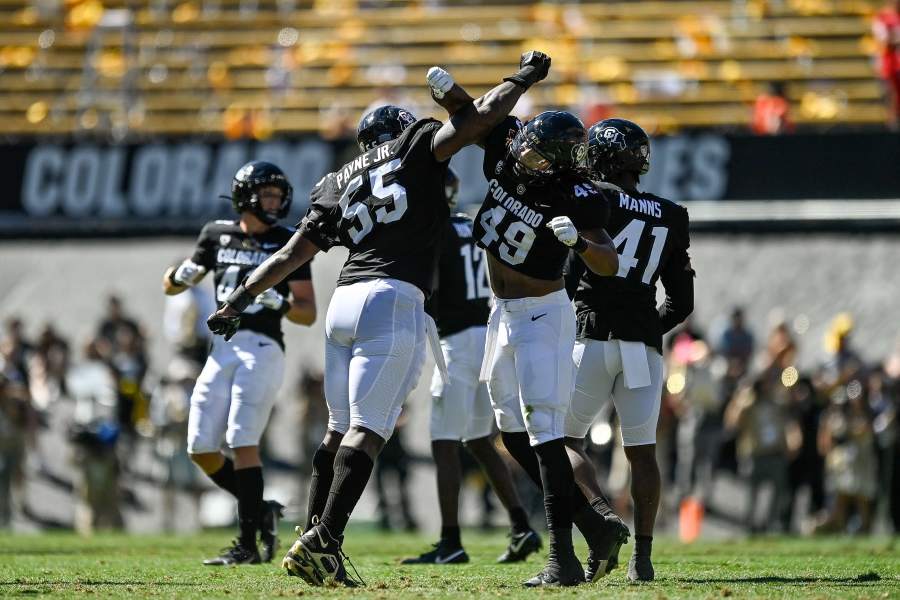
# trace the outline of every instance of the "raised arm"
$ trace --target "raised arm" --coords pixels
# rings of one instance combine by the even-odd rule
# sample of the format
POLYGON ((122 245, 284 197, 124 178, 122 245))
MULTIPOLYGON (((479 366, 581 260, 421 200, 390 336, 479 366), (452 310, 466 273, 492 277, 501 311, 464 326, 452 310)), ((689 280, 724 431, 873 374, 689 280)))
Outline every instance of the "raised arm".
POLYGON ((476 100, 464 89, 455 82, 450 74, 445 70, 436 66, 429 69, 426 79, 431 90, 431 94, 436 103, 445 109, 450 117, 457 113, 460 109, 476 100))
MULTIPOLYGON (((432 145, 432 150, 436 160, 443 162, 464 147, 479 141, 491 131, 501 120, 507 116, 523 93, 536 83, 544 79, 548 75, 551 59, 539 51, 531 51, 522 55, 519 72, 503 79, 505 81, 474 101, 468 101, 469 95, 457 85, 446 72, 442 87, 431 89, 434 95, 445 94, 441 99, 435 98, 450 114, 450 118, 435 135, 432 145)), ((433 78, 429 78, 430 86, 433 78)))

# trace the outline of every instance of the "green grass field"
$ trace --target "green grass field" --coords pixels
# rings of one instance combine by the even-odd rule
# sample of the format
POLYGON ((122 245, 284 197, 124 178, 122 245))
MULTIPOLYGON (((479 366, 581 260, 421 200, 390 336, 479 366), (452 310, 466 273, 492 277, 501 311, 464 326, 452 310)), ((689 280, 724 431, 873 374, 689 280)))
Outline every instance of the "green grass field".
MULTIPOLYGON (((218 531, 192 536, 141 536, 103 535, 88 539, 61 533, 30 536, 0 536, 0 596, 45 596, 91 598, 267 598, 271 597, 338 598, 454 598, 477 597, 522 598, 538 596, 629 598, 900 598, 900 553, 888 539, 789 539, 767 538, 721 543, 700 543, 685 547, 673 541, 657 541, 654 550, 657 581, 651 584, 627 585, 622 567, 598 583, 560 590, 524 590, 519 582, 541 568, 543 555, 519 566, 500 566, 492 563, 506 543, 502 535, 482 535, 466 532, 464 540, 472 560, 468 565, 416 567, 400 567, 399 558, 421 552, 429 541, 414 535, 387 535, 364 529, 350 530, 345 547, 368 585, 362 590, 307 587, 300 579, 288 577, 275 564, 222 569, 204 567, 198 562, 226 543, 229 533, 218 531)), ((294 537, 285 530, 282 546, 294 537)), ((625 561, 631 545, 622 548, 625 561)))

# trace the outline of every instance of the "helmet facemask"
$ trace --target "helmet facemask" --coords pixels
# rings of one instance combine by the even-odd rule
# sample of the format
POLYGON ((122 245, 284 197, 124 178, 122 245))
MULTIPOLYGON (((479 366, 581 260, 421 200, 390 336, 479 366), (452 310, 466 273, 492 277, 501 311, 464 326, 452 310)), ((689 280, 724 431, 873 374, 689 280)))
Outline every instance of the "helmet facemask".
POLYGON ((517 175, 535 181, 546 180, 556 174, 556 169, 551 161, 542 155, 528 139, 523 128, 516 136, 510 145, 509 156, 513 163, 513 168, 517 175))
POLYGON ((286 216, 290 206, 292 198, 292 188, 284 182, 270 182, 259 183, 254 187, 250 202, 251 210, 255 216, 268 225, 274 225, 277 221, 286 216), (280 191, 280 201, 278 207, 274 209, 266 210, 263 205, 263 194, 271 192, 265 192, 266 188, 274 188, 280 191))

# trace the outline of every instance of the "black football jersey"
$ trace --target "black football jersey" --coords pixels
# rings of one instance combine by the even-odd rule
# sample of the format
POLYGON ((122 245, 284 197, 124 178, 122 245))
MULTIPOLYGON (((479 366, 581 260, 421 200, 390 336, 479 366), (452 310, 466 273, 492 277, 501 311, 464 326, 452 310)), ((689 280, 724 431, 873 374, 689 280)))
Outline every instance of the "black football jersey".
POLYGON ((489 300, 491 292, 487 275, 486 259, 483 250, 475 244, 473 237, 473 224, 470 218, 464 214, 452 215, 446 226, 438 265, 436 289, 428 306, 428 311, 435 319, 438 331, 441 337, 448 336, 474 326, 486 326, 489 314, 489 300))
POLYGON ((666 291, 687 284, 692 286, 689 254, 689 222, 687 210, 674 202, 643 192, 632 195, 615 190, 610 203, 610 216, 607 228, 619 255, 619 270, 615 276, 599 276, 588 269, 573 252, 567 275, 567 288, 571 290, 577 286, 574 296, 578 318, 578 336, 599 340, 618 339, 626 341, 640 341, 661 351, 661 338, 666 331, 661 322, 656 300, 656 283, 661 278, 666 291))
POLYGON ((432 139, 442 124, 434 119, 421 119, 408 127, 398 138, 363 153, 336 171, 325 176, 311 191, 311 206, 298 227, 302 235, 324 250, 336 245, 347 247, 350 253, 338 279, 338 286, 379 278, 393 278, 413 283, 430 296, 442 236, 449 214, 443 187, 448 162, 438 162, 431 151, 432 139))
MULTIPOLYGON (((245 277, 272 254, 285 245, 294 233, 293 229, 277 225, 260 234, 251 235, 241 230, 237 220, 220 220, 206 223, 198 238, 192 261, 206 268, 208 272, 212 272, 217 302, 224 302, 245 277)), ((284 348, 281 325, 282 313, 254 303, 242 313, 239 329, 255 331, 271 338, 284 348)), ((288 281, 312 279, 308 262, 293 272, 283 281, 275 286, 275 290, 288 299, 290 291, 288 281)))
POLYGON ((522 124, 513 117, 508 117, 489 134, 484 144, 484 173, 488 181, 488 191, 475 219, 474 234, 477 243, 503 264, 527 276, 545 280, 555 280, 561 276, 568 254, 568 248, 558 240, 547 226, 548 222, 558 216, 568 216, 580 232, 604 227, 608 215, 607 200, 604 193, 586 178, 575 174, 565 174, 543 184, 525 184, 519 181, 506 159, 508 145, 522 124))

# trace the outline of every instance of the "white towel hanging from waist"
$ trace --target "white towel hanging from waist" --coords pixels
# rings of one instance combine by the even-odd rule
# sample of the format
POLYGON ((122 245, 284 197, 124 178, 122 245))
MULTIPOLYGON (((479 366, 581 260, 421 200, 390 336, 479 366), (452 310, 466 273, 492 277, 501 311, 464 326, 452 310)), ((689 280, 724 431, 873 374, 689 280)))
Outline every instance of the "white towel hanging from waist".
POLYGON ((440 343, 440 339, 437 331, 436 324, 432 317, 426 314, 426 332, 431 350, 442 381, 445 386, 449 384, 449 376, 448 371, 440 343))
POLYGON ((493 359, 495 354, 500 321, 499 309, 495 305, 490 314, 487 326, 485 341, 485 349, 479 377, 479 382, 487 382, 490 378, 490 372, 493 359))
POLYGON ((651 385, 649 366, 647 355, 647 346, 642 342, 624 341, 618 340, 619 348, 622 361, 622 370, 624 377, 625 388, 634 389, 645 387, 651 385))

